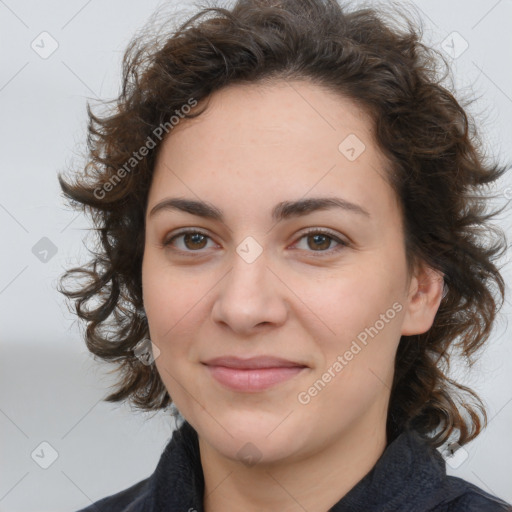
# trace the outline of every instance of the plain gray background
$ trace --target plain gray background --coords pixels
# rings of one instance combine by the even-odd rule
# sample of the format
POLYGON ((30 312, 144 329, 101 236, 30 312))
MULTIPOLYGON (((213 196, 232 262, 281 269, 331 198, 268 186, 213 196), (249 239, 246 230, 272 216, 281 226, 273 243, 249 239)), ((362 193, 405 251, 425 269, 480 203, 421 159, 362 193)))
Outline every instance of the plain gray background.
MULTIPOLYGON (((84 260, 83 241, 88 225, 85 219, 65 207, 55 174, 69 167, 85 150, 86 98, 112 99, 118 94, 121 56, 129 40, 161 2, 125 0, 56 0, 43 2, 16 0, 0 0, 0 131, 1 150, 0 224, 1 228, 0 273, 0 415, 1 447, 0 512, 59 511, 77 510, 98 499, 124 489, 152 473, 173 429, 173 422, 168 414, 135 414, 126 406, 115 406, 102 402, 112 378, 87 352, 79 327, 55 287, 64 269, 84 260), (44 453, 47 463, 56 458, 46 470, 36 453, 44 453)), ((482 132, 491 153, 500 154, 503 160, 512 161, 512 30, 512 1, 456 0, 418 0, 414 1, 426 23, 426 42, 444 50, 452 61, 458 89, 481 96, 470 111, 483 120, 482 132)), ((512 310, 508 299, 486 351, 479 357, 472 373, 453 372, 477 391, 488 406, 490 424, 477 440, 465 447, 464 460, 454 461, 448 472, 468 480, 512 503, 512 329, 508 326, 512 310)), ((512 198, 512 173, 497 188, 498 199, 512 198)), ((506 231, 512 234, 510 210, 499 220, 506 231)), ((512 273, 510 260, 503 271, 510 292, 512 273)), ((189 11, 194 7, 182 1, 189 11)))

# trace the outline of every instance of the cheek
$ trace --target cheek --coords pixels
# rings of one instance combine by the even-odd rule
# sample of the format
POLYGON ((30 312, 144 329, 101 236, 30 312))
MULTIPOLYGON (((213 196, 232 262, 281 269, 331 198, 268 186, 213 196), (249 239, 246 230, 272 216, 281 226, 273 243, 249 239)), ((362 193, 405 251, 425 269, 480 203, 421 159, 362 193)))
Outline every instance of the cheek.
POLYGON ((175 333, 189 321, 190 315, 196 314, 200 309, 200 300, 205 298, 211 286, 192 272, 178 272, 171 269, 164 259, 148 254, 144 259, 142 269, 142 277, 144 308, 146 312, 153 341, 165 345, 167 340, 175 337, 175 333))
POLYGON ((300 291, 299 295, 309 307, 311 322, 317 322, 323 335, 320 339, 328 340, 340 350, 348 343, 376 323, 379 331, 388 331, 399 332, 398 326, 399 310, 403 308, 403 291, 401 269, 397 266, 383 264, 382 260, 373 261, 369 258, 364 262, 362 257, 359 263, 333 273, 326 274, 321 279, 309 280, 305 277, 294 283, 295 289, 300 291))
POLYGON ((198 288, 199 284, 197 279, 188 279, 180 273, 171 271, 164 259, 148 251, 145 255, 142 267, 142 278, 144 306, 148 320, 150 337, 161 352, 155 361, 156 368, 170 395, 181 411, 187 410, 187 394, 185 390, 189 387, 189 377, 186 372, 188 365, 183 363, 187 359, 190 341, 193 337, 193 333, 186 333, 193 314, 198 315, 198 288))
POLYGON ((306 282, 308 302, 314 306, 314 310, 323 321, 315 332, 310 331, 314 336, 316 347, 322 354, 320 365, 309 383, 313 395, 309 395, 308 389, 302 389, 311 399, 312 410, 316 410, 334 422, 344 421, 352 417, 357 417, 375 401, 377 396, 385 394, 392 384, 395 355, 400 338, 401 322, 405 308, 402 303, 403 279, 399 256, 394 262, 380 258, 367 257, 365 262, 361 256, 358 265, 351 265, 349 270, 338 272, 315 287, 306 282))
MULTIPOLYGON (((384 407, 384 402, 376 399, 387 393, 392 384, 395 355, 400 338, 400 327, 404 309, 401 302, 399 276, 395 273, 396 280, 390 278, 388 272, 370 271, 368 266, 364 271, 358 272, 353 269, 345 275, 339 274, 336 280, 327 280, 323 293, 319 293, 317 288, 311 288, 309 298, 328 329, 323 325, 315 334, 316 347, 322 354, 321 363, 314 375, 302 390, 302 398, 311 402, 304 408, 313 415, 321 415, 327 423, 342 424, 350 422, 364 414, 373 406, 384 407)), ((386 415, 384 409, 380 413, 386 415)))

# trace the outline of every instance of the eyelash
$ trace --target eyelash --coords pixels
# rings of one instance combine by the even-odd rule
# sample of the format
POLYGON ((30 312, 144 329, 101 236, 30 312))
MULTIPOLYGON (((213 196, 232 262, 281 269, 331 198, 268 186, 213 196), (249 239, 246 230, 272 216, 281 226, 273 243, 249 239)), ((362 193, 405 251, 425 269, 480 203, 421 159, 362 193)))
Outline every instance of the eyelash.
MULTIPOLYGON (((316 257, 325 257, 325 255, 331 255, 340 251, 349 246, 349 243, 339 238, 329 231, 316 228, 311 228, 302 233, 298 240, 299 241, 311 234, 323 235, 338 243, 338 244, 334 249, 330 249, 318 251, 306 251, 312 253, 316 257)), ((212 238, 207 234, 199 229, 191 228, 189 229, 185 229, 177 233, 167 240, 162 243, 163 247, 170 247, 175 239, 188 234, 198 234, 210 239, 212 238)), ((193 251, 189 250, 185 251, 178 249, 176 251, 191 257, 201 256, 201 254, 192 254, 195 253, 201 253, 201 250, 193 251)))

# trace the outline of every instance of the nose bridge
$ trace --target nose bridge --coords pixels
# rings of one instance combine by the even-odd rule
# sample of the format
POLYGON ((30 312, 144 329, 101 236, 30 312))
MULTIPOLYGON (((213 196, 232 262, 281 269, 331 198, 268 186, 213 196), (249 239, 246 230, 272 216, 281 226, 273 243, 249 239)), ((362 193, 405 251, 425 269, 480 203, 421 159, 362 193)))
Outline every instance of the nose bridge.
POLYGON ((235 331, 239 332, 246 331, 263 323, 271 323, 278 324, 285 320, 286 308, 280 289, 279 282, 268 267, 271 263, 266 252, 255 240, 248 237, 237 246, 232 262, 231 269, 222 281, 215 302, 212 313, 214 320, 228 325, 235 331))
POLYGON ((224 294, 242 300, 246 305, 250 302, 254 305, 257 303, 269 298, 272 292, 269 288, 273 288, 268 278, 269 271, 267 267, 269 263, 267 251, 263 251, 263 247, 254 245, 258 242, 250 240, 245 240, 237 246, 236 252, 233 256, 232 266, 224 287, 224 294))
POLYGON ((258 295, 265 292, 265 286, 266 286, 269 260, 269 251, 263 249, 263 247, 251 237, 248 237, 236 247, 236 255, 234 255, 230 279, 239 292, 241 287, 248 287, 247 291, 254 295, 258 295))

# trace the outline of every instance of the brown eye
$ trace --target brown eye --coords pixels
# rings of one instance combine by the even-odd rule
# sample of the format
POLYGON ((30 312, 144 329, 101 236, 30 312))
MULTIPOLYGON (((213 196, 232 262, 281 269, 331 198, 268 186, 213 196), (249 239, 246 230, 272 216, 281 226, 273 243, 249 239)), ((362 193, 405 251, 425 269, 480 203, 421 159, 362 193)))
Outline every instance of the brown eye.
POLYGON ((188 233, 184 235, 183 241, 186 247, 190 249, 199 249, 203 248, 206 244, 206 239, 207 237, 200 233, 196 233, 192 234, 188 233))
POLYGON ((312 229, 305 233, 299 238, 299 242, 296 244, 299 249, 309 252, 316 252, 320 256, 331 254, 349 246, 348 242, 344 241, 330 232, 317 229, 312 229), (304 239, 307 242, 301 246, 301 241, 304 239))
POLYGON ((197 230, 187 230, 176 234, 170 238, 164 241, 163 245, 164 247, 171 246, 182 252, 197 252, 205 248, 210 238, 209 236, 202 232, 197 230))
POLYGON ((332 239, 331 237, 321 234, 316 234, 314 235, 307 235, 308 247, 314 250, 320 249, 321 250, 325 249, 329 249, 332 239))

